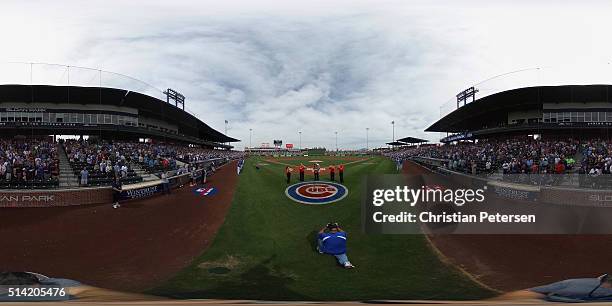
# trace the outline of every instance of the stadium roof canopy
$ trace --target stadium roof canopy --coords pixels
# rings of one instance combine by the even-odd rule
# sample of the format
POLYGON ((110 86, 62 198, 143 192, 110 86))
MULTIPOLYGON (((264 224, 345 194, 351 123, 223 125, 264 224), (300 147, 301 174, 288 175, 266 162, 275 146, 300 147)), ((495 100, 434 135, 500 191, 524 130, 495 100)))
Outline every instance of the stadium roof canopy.
POLYGON ((520 88, 501 92, 481 98, 458 108, 440 119, 425 130, 429 132, 448 132, 455 133, 482 130, 484 125, 508 121, 508 113, 535 110, 542 111, 544 104, 555 104, 566 103, 587 105, 592 102, 611 102, 612 85, 564 85, 562 86, 543 86, 520 88))
POLYGON ((385 143, 388 145, 393 146, 401 146, 408 145, 407 143, 396 141, 392 142, 385 143))
MULTIPOLYGON (((107 105, 121 107, 130 107, 138 110, 139 115, 170 123, 178 127, 178 134, 173 134, 143 129, 136 127, 126 127, 124 132, 163 137, 194 143, 200 143, 205 144, 210 142, 219 143, 238 142, 239 140, 225 135, 211 127, 193 115, 174 105, 154 97, 133 91, 123 89, 100 87, 61 86, 39 85, 0 85, 0 102, 23 103, 34 106, 38 103, 50 103, 73 104, 75 110, 100 105, 107 105)), ((66 130, 66 127, 61 127, 61 133, 70 133, 86 131, 91 127, 81 126, 72 130, 66 130)), ((54 127, 43 127, 48 130, 54 127)), ((99 126, 94 129, 103 129, 99 126)))
POLYGON ((424 143, 429 142, 426 140, 413 137, 405 137, 400 139, 399 139, 396 141, 410 144, 422 143, 424 143))

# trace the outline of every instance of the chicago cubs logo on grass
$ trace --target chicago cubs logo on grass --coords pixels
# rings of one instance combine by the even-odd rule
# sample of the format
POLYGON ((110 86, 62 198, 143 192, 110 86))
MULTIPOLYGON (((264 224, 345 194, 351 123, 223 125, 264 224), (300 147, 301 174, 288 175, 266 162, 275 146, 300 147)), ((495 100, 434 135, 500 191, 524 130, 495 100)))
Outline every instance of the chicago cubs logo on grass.
POLYGON ((348 193, 348 189, 343 185, 331 182, 326 182, 317 181, 313 182, 301 182, 288 187, 285 192, 288 198, 300 203, 314 205, 319 205, 332 203, 343 199, 348 193))

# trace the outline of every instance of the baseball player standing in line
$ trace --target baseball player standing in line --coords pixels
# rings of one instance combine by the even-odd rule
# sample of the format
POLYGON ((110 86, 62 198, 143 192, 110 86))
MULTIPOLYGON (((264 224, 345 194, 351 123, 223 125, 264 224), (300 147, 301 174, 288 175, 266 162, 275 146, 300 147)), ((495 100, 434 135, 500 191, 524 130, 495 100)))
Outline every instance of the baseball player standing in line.
POLYGON ((292 169, 290 168, 292 167, 286 166, 285 170, 287 181, 286 181, 288 185, 290 183, 291 173, 292 169))
POLYGON ((330 165, 328 168, 330 173, 330 179, 331 181, 335 181, 335 167, 334 165, 330 165))
POLYGON ((315 181, 319 181, 319 177, 320 165, 317 163, 315 163, 314 168, 314 179, 315 181))
POLYGON ((305 167, 303 164, 300 164, 299 169, 299 178, 302 183, 304 181, 304 177, 305 167))
POLYGON ((340 164, 338 167, 339 177, 340 183, 343 183, 344 179, 344 165, 340 164))

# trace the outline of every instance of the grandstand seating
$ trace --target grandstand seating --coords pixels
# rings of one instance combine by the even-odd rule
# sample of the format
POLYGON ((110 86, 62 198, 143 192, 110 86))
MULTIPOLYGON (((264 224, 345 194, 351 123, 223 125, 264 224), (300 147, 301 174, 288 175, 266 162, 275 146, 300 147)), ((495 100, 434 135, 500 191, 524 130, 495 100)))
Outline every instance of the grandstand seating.
POLYGON ((138 173, 145 173, 157 175, 162 172, 184 169, 187 164, 218 158, 235 159, 244 157, 244 152, 214 150, 197 147, 189 147, 178 144, 158 144, 135 142, 80 141, 74 140, 65 140, 59 145, 48 139, 0 139, 0 189, 43 189, 56 188, 60 186, 60 161, 59 154, 62 154, 63 166, 62 176, 77 177, 80 183, 82 169, 88 169, 88 186, 106 186, 111 184, 117 174, 124 185, 144 181, 138 173), (70 164, 69 168, 63 164, 70 164))
POLYGON ((179 169, 179 163, 189 163, 223 157, 231 159, 244 156, 242 152, 213 150, 195 147, 188 147, 176 144, 128 142, 115 142, 111 143, 102 141, 95 143, 90 143, 86 141, 67 141, 65 146, 68 157, 75 174, 79 177, 82 169, 88 169, 89 175, 88 186, 98 186, 111 184, 115 174, 121 172, 116 169, 124 166, 128 168, 125 175, 119 175, 124 184, 128 184, 143 181, 142 177, 135 173, 132 166, 137 165, 149 174, 158 174, 165 171, 171 171, 179 169), (102 171, 103 167, 107 171, 102 171))
MULTIPOLYGON (((80 174, 83 169, 87 169, 89 173, 88 178, 88 186, 103 186, 112 184, 115 176, 115 171, 113 170, 109 172, 101 172, 100 170, 96 170, 94 166, 86 163, 76 161, 70 163, 75 175, 80 178, 80 174)), ((142 177, 138 176, 132 169, 128 169, 126 177, 119 175, 120 179, 123 184, 130 184, 140 182, 142 181, 142 177)))
POLYGON ((23 139, 0 139, 0 188, 23 189, 44 189, 58 187, 59 163, 57 149, 56 145, 51 141, 44 139, 27 140, 23 139))
POLYGON ((598 139, 586 140, 567 139, 555 140, 538 140, 522 138, 499 140, 480 140, 476 142, 465 142, 435 146, 410 147, 399 150, 390 150, 383 154, 397 161, 415 157, 432 158, 443 160, 447 169, 461 172, 483 175, 501 175, 502 179, 520 183, 543 185, 575 184, 585 187, 602 188, 612 188, 612 142, 598 139), (565 174, 582 174, 574 177, 565 174))

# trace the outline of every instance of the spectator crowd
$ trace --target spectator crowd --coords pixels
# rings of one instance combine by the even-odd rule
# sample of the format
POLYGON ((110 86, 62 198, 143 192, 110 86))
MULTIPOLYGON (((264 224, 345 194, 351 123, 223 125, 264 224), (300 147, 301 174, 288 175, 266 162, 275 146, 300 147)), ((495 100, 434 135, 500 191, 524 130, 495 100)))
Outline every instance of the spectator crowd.
POLYGON ((79 182, 81 186, 86 186, 91 184, 100 185, 110 185, 115 178, 119 178, 125 183, 136 182, 142 179, 134 173, 130 166, 133 154, 128 146, 124 146, 118 143, 109 143, 103 142, 91 143, 87 141, 68 140, 64 142, 64 148, 69 162, 74 172, 79 178, 79 182))
POLYGON ((549 140, 541 140, 522 138, 515 139, 495 140, 480 140, 476 142, 461 142, 457 144, 453 144, 413 147, 389 151, 383 154, 393 159, 399 161, 415 157, 424 157, 442 160, 448 169, 474 174, 500 173, 505 174, 555 174, 578 173, 596 175, 612 173, 612 142, 601 140, 580 141, 575 139, 549 140))
POLYGON ((185 167, 180 164, 190 164, 217 158, 233 159, 242 158, 244 153, 235 151, 223 151, 173 144, 116 141, 111 143, 102 141, 94 142, 73 140, 65 142, 64 146, 69 160, 80 180, 82 185, 86 185, 91 178, 102 178, 109 184, 115 177, 119 177, 122 181, 134 182, 142 179, 134 173, 131 164, 136 163, 148 173, 153 174, 175 170, 182 171, 185 167))
POLYGON ((35 187, 46 188, 58 186, 59 164, 57 146, 51 141, 42 139, 36 140, 4 139, 0 139, 0 187, 22 188, 28 188, 35 187))
MULTIPOLYGON (((47 137, 23 139, 17 137, 9 139, 0 138, 0 188, 53 188, 59 186, 61 148, 65 151, 68 161, 81 186, 102 185, 110 185, 116 177, 124 183, 131 183, 142 181, 142 177, 137 174, 132 168, 137 165, 149 174, 174 173, 179 174, 190 172, 195 169, 201 170, 200 162, 217 159, 224 159, 216 164, 221 164, 226 161, 245 158, 244 152, 225 150, 216 150, 193 146, 169 143, 151 143, 120 141, 111 142, 100 140, 93 141, 81 140, 67 140, 57 143, 47 137)), ((214 171, 214 162, 210 170, 214 171)))

